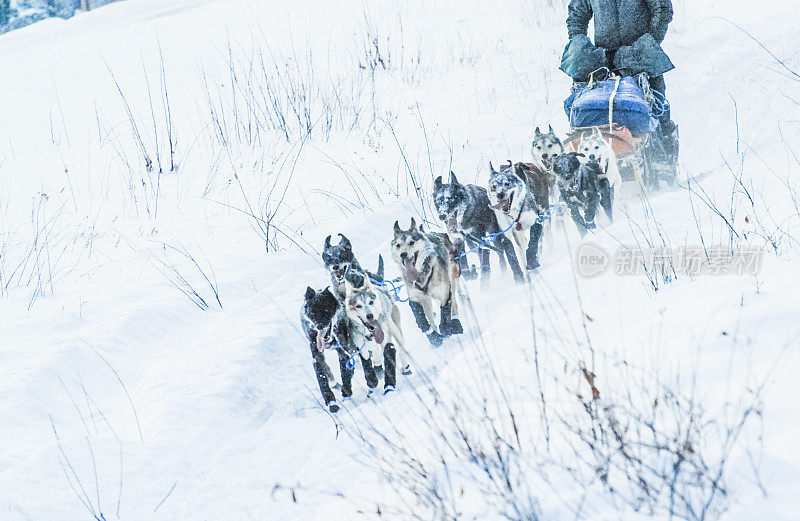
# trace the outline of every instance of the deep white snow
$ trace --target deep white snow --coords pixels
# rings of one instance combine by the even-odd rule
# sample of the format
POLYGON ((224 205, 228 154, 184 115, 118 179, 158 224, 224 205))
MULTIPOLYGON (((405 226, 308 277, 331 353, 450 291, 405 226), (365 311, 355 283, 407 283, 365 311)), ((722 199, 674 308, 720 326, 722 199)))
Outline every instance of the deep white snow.
MULTIPOLYGON (((561 104, 571 83, 557 68, 566 37, 563 0, 252 2, 240 0, 127 0, 64 20, 50 19, 0 37, 0 520, 172 519, 347 520, 388 515, 403 502, 376 472, 360 436, 371 427, 404 433, 412 447, 429 443, 431 430, 415 403, 431 386, 448 402, 473 407, 498 399, 490 371, 505 383, 534 441, 543 437, 531 347, 535 331, 542 373, 580 384, 575 365, 588 360, 591 342, 601 394, 620 392, 622 363, 683 376, 677 386, 693 390, 709 410, 718 412, 764 381, 763 418, 754 419, 729 457, 727 520, 797 519, 800 460, 796 381, 800 327, 797 182, 800 146, 800 37, 791 0, 676 2, 676 16, 664 46, 678 68, 667 75, 668 92, 681 133, 682 186, 692 186, 654 193, 645 204, 632 190, 621 200, 617 219, 589 238, 607 251, 660 239, 655 222, 671 247, 739 244, 764 248, 759 276, 684 276, 654 289, 645 275, 579 278, 572 263, 580 241, 569 221, 548 229, 540 272, 520 287, 496 270, 489 291, 476 282, 464 283, 466 335, 433 350, 415 326, 407 305, 400 304, 415 375, 400 379, 396 394, 366 399, 362 373, 355 372, 355 396, 334 419, 323 410, 298 316, 304 289, 328 285, 318 254, 326 235, 342 232, 352 240, 361 263, 372 268, 383 253, 390 276, 399 274, 388 253, 393 222, 435 216, 424 205, 434 177, 454 170, 461 180, 483 185, 489 161, 526 160, 535 125, 568 129, 561 104), (310 136, 289 100, 276 94, 288 133, 256 127, 270 109, 247 98, 248 82, 263 93, 262 63, 276 85, 304 93, 309 101, 310 136), (731 227, 709 209, 701 197, 718 205, 731 227), (137 134, 156 169, 147 172, 137 134), (175 286, 197 290, 194 303, 175 286), (170 128, 177 167, 170 170, 170 128)), ((580 492, 569 482, 544 483, 529 476, 543 520, 574 516, 580 492)), ((472 490, 464 472, 464 518, 500 519, 487 498, 472 490)), ((645 518, 594 494, 583 520, 645 518)), ((566 449, 554 441, 554 456, 566 449)))

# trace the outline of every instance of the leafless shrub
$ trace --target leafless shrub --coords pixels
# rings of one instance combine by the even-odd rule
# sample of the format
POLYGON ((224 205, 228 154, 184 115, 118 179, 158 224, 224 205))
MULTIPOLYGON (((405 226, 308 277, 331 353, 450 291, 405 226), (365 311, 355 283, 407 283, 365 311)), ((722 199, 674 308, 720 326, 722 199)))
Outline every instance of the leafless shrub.
POLYGON ((150 256, 153 265, 169 282, 201 310, 207 310, 214 300, 221 309, 222 307, 218 286, 211 264, 198 245, 197 249, 202 259, 193 254, 188 247, 176 239, 175 245, 164 242, 160 243, 162 254, 150 256), (199 289, 200 285, 204 286, 208 291, 199 289), (209 293, 213 301, 208 298, 209 293))
POLYGON ((349 132, 355 130, 366 117, 368 123, 374 118, 375 100, 369 105, 364 76, 357 71, 337 70, 320 65, 310 48, 301 54, 293 47, 289 54, 272 48, 264 38, 255 38, 247 48, 229 40, 225 52, 228 78, 211 77, 206 71, 202 73, 205 107, 210 117, 213 140, 223 146, 235 148, 242 144, 250 146, 264 145, 277 132, 287 141, 293 141, 312 134, 326 141, 334 130, 349 132))
POLYGON ((468 322, 476 343, 468 346, 474 358, 453 377, 437 376, 436 385, 423 371, 415 388, 405 390, 402 405, 403 428, 395 422, 395 415, 376 406, 356 417, 357 430, 345 423, 344 428, 363 445, 365 465, 376 470, 398 499, 379 502, 378 513, 389 519, 451 520, 482 519, 534 520, 547 518, 542 512, 567 511, 576 519, 586 519, 609 507, 618 515, 628 512, 695 521, 720 519, 733 492, 726 486, 732 455, 746 445, 747 433, 761 418, 763 381, 743 383, 718 401, 701 393, 697 378, 679 370, 638 367, 624 358, 600 354, 585 326, 583 339, 579 330, 565 326, 566 334, 550 338, 552 344, 545 362, 535 337, 587 313, 580 309, 568 313, 549 289, 541 285, 530 293, 547 313, 536 320, 531 317, 534 340, 513 363, 513 379, 481 337, 481 327, 473 315, 468 322), (540 372, 538 363, 544 362, 547 369, 540 372))
POLYGON ((675 269, 672 244, 668 233, 655 215, 655 211, 647 197, 642 197, 642 217, 638 218, 623 208, 618 210, 625 216, 632 238, 631 244, 623 245, 622 249, 632 250, 638 255, 639 251, 645 253, 638 260, 648 284, 653 291, 658 291, 661 287, 674 281, 678 276, 675 269))
POLYGON ((85 238, 66 216, 67 201, 51 197, 41 191, 34 198, 29 216, 28 222, 14 228, 4 223, 4 212, 0 209, 0 296, 7 295, 12 289, 21 287, 28 288, 28 309, 32 308, 39 297, 54 293, 56 285, 72 272, 83 254, 82 251, 86 246, 85 238))
POLYGON ((178 139, 173 118, 163 54, 159 46, 158 93, 154 94, 151 84, 147 65, 142 58, 142 79, 147 95, 142 111, 137 109, 137 102, 131 99, 112 71, 111 66, 106 66, 120 98, 126 117, 129 133, 121 133, 117 124, 102 120, 98 112, 97 116, 98 132, 103 136, 101 145, 112 149, 114 161, 113 166, 122 176, 137 216, 143 214, 154 219, 158 217, 158 207, 161 196, 161 177, 165 174, 178 172, 180 164, 178 157, 178 139))

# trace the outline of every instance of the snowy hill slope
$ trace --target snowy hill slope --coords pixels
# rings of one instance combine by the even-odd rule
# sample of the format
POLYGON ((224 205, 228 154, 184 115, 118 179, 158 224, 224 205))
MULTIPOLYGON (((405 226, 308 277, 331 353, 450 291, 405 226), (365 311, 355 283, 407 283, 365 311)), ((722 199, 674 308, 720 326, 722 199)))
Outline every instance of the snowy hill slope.
MULTIPOLYGON (((567 130, 561 102, 570 84, 556 69, 565 38, 563 3, 549 1, 332 3, 307 0, 286 5, 215 0, 130 0, 66 21, 46 21, 0 37, 0 66, 5 94, 0 102, 0 333, 0 519, 350 519, 383 515, 407 520, 406 500, 423 520, 428 511, 376 468, 381 461, 404 469, 398 445, 466 492, 453 502, 463 518, 495 519, 518 496, 488 495, 466 462, 451 475, 436 463, 436 432, 454 403, 469 412, 468 430, 481 437, 486 419, 506 417, 492 407, 510 402, 524 433, 517 467, 542 519, 631 519, 648 514, 604 495, 597 479, 583 489, 558 469, 544 475, 541 461, 568 461, 571 431, 555 420, 575 413, 569 401, 577 388, 590 392, 578 368, 591 367, 604 400, 638 389, 632 369, 694 396, 718 426, 737 421, 743 403, 760 406, 728 452, 726 519, 794 519, 798 506, 794 486, 800 476, 793 378, 798 362, 797 153, 799 147, 797 30, 787 2, 678 2, 665 47, 679 68, 666 77, 675 120, 681 125, 683 175, 701 180, 642 201, 629 195, 616 221, 590 239, 610 253, 620 246, 756 246, 765 251, 759 276, 602 276, 592 280, 576 277, 572 262, 580 241, 568 223, 550 227, 543 254, 543 269, 528 285, 514 286, 509 276, 495 275, 490 292, 465 282, 467 335, 433 350, 402 307, 415 371, 393 395, 366 400, 362 375, 355 373, 356 396, 334 420, 320 407, 312 367, 297 318, 304 288, 327 285, 318 254, 326 234, 342 232, 350 238, 363 265, 374 266, 378 252, 387 259, 393 221, 433 216, 414 186, 427 193, 435 176, 454 170, 461 179, 483 184, 488 160, 525 159, 535 125, 567 130), (731 22, 748 31, 786 64, 784 68, 731 22), (430 415, 419 405, 435 398, 443 406, 430 415), (391 438, 373 450, 375 432, 391 438)), ((710 455, 724 445, 724 429, 701 442, 710 455)))

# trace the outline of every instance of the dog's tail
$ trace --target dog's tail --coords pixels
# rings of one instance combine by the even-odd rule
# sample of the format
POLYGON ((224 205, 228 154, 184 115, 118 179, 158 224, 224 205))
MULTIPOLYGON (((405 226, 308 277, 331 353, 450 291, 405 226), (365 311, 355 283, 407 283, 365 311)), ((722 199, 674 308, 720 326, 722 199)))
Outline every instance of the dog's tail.
POLYGON ((382 257, 379 253, 378 258, 378 266, 376 274, 377 275, 379 280, 382 281, 384 280, 384 262, 382 257))
POLYGON ((384 263, 383 259, 380 254, 378 257, 378 267, 375 273, 367 272, 369 277, 376 282, 384 282, 384 263))

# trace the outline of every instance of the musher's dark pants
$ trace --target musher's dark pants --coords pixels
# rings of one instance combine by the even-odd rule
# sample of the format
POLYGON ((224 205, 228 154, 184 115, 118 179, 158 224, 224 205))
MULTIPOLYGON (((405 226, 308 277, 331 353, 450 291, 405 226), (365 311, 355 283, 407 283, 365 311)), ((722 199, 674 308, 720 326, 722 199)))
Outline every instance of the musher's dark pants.
MULTIPOLYGON (((659 119, 660 122, 665 135, 671 134, 674 130, 675 126, 671 119, 670 107, 667 105, 664 112, 659 119)), ((649 83, 652 90, 658 92, 664 96, 666 100, 666 87, 663 75, 660 76, 649 78, 649 83)))

